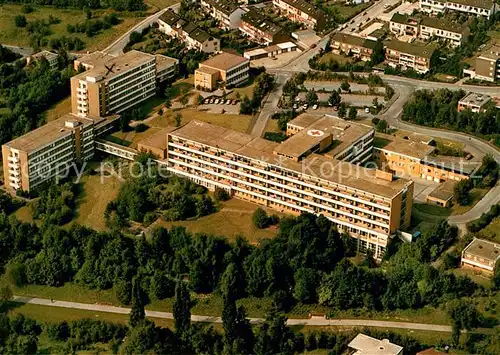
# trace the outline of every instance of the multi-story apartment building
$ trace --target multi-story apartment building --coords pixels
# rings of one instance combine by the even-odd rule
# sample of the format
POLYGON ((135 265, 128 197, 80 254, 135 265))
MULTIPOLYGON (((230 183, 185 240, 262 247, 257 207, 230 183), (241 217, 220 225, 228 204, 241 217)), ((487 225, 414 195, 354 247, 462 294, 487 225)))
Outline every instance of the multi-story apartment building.
POLYGON ((480 94, 472 92, 469 92, 466 96, 459 100, 457 107, 457 110, 460 112, 467 109, 475 113, 481 112, 485 111, 486 106, 491 102, 491 97, 487 95, 480 94))
POLYGON ((469 162, 462 159, 456 159, 449 157, 434 156, 435 147, 413 140, 409 140, 379 133, 377 133, 376 143, 374 149, 374 157, 376 162, 381 169, 394 173, 395 175, 410 178, 416 177, 437 182, 443 182, 448 180, 459 181, 463 179, 468 179, 478 166, 478 162, 469 162))
POLYGON ((500 45, 494 44, 488 46, 480 55, 476 57, 475 64, 473 69, 464 69, 464 74, 469 76, 473 79, 487 81, 491 82, 500 81, 500 45))
POLYGON ((262 17, 261 13, 254 9, 250 9, 247 13, 243 14, 241 18, 240 31, 247 35, 255 41, 261 44, 268 45, 274 43, 280 43, 288 41, 290 39, 290 35, 279 26, 268 20, 262 17))
POLYGON ((241 16, 246 12, 238 4, 237 2, 233 2, 229 0, 201 0, 200 2, 204 10, 211 15, 215 19, 219 20, 221 28, 230 29, 235 29, 240 27, 241 21, 241 16))
POLYGON ((159 83, 169 79, 173 79, 178 71, 179 60, 177 59, 158 54, 155 55, 156 63, 156 79, 159 83))
POLYGON ((85 162, 93 157, 96 137, 105 133, 111 129, 113 123, 119 116, 105 118, 99 117, 82 117, 72 114, 68 114, 7 143, 2 146, 3 168, 5 179, 5 186, 12 191, 19 190, 30 191, 59 175, 64 176, 69 169, 73 168, 73 164, 85 162))
POLYGON ((344 33, 337 32, 332 36, 331 41, 331 47, 333 52, 337 54, 344 53, 347 55, 351 55, 360 59, 363 61, 369 61, 374 51, 377 41, 372 40, 357 36, 344 33))
POLYGON ((440 0, 419 0, 419 5, 421 10, 435 15, 444 12, 445 10, 452 11, 463 12, 474 15, 480 15, 489 18, 497 11, 497 6, 494 0, 454 0, 450 1, 440 0))
POLYGON ((199 64, 199 68, 195 70, 194 84, 196 88, 211 90, 214 90, 219 85, 226 87, 233 87, 245 81, 249 78, 249 59, 229 53, 224 52, 213 57, 199 64))
POLYGON ((435 38, 446 41, 451 45, 455 47, 463 43, 467 38, 470 32, 468 28, 467 24, 460 24, 442 19, 434 18, 425 16, 423 17, 414 17, 395 13, 391 19, 389 27, 391 32, 398 36, 403 36, 411 40, 418 38, 424 40, 435 38))
POLYGON ((193 121, 168 134, 167 164, 170 172, 186 177, 210 189, 223 188, 235 197, 251 201, 278 210, 296 214, 306 212, 324 215, 335 223, 340 229, 349 233, 360 251, 372 250, 375 258, 382 258, 390 238, 399 229, 409 225, 413 195, 413 182, 405 179, 393 179, 392 174, 364 168, 350 162, 361 162, 370 152, 374 129, 330 117, 322 117, 303 129, 299 129, 314 119, 306 118, 291 122, 288 133, 293 135, 283 144, 273 142, 200 121, 193 121))
POLYGON ((500 244, 495 243, 485 240, 475 238, 469 245, 468 244, 462 252, 461 261, 461 266, 481 271, 491 275, 494 273, 496 266, 500 259, 500 244))
POLYGON ((285 42, 290 39, 290 35, 281 27, 262 17, 262 16, 256 9, 251 9, 241 17, 240 31, 247 35, 255 41, 261 44, 270 45, 268 44, 285 42))
POLYGON ((118 57, 113 58, 71 78, 71 89, 72 113, 82 116, 106 116, 112 113, 119 113, 155 95, 157 71, 157 59, 162 78, 173 73, 168 67, 177 67, 177 60, 173 59, 169 60, 163 56, 159 57, 133 50, 118 57))
POLYGON ((438 39, 443 40, 455 47, 464 43, 469 35, 470 31, 467 24, 461 24, 436 18, 428 17, 423 17, 420 25, 419 38, 426 40, 434 37, 438 39))
POLYGON ((159 30, 169 36, 181 39, 186 45, 188 49, 194 49, 202 51, 206 53, 214 53, 220 51, 220 40, 211 36, 206 32, 193 23, 189 23, 181 18, 180 16, 171 10, 167 10, 157 21, 159 30))
POLYGON ((436 49, 436 46, 432 44, 423 44, 415 42, 409 43, 396 40, 390 40, 384 44, 386 51, 385 57, 388 64, 394 67, 400 66, 404 69, 410 68, 420 73, 425 73, 430 70, 432 57, 436 49))
POLYGON ((83 68, 84 71, 92 69, 97 66, 101 66, 108 62, 116 57, 105 52, 99 51, 93 52, 76 58, 73 63, 74 69, 78 71, 83 68))
POLYGON ((326 23, 326 17, 323 11, 319 10, 311 3, 304 0, 273 0, 273 4, 280 12, 282 14, 287 17, 291 20, 295 22, 303 23, 309 28, 315 29, 319 31, 324 30, 326 23))

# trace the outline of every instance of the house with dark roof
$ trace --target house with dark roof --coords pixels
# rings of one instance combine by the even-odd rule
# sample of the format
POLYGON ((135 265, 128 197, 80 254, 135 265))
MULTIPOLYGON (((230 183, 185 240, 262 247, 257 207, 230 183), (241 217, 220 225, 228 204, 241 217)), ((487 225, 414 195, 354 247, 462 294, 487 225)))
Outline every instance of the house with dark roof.
POLYGON ((200 3, 203 9, 208 13, 214 18, 220 21, 220 27, 226 29, 234 29, 239 28, 241 21, 241 16, 246 12, 237 4, 239 3, 228 0, 201 0, 200 3))
POLYGON ((317 8, 310 2, 303 0, 273 0, 274 7, 278 9, 280 13, 295 22, 304 23, 308 28, 312 28, 320 31, 324 29, 326 24, 326 16, 324 12, 317 8))
POLYGON ((211 36, 205 31, 193 23, 189 23, 183 19, 177 14, 171 10, 167 10, 158 20, 159 30, 164 33, 172 37, 176 37, 182 40, 186 45, 188 49, 196 49, 208 53, 220 52, 220 40, 211 36))
POLYGON ((495 2, 495 0, 419 0, 420 11, 431 13, 434 15, 447 11, 451 11, 464 12, 468 14, 485 16, 485 17, 489 18, 498 10, 498 6, 495 2))
POLYGON ((252 8, 247 13, 243 14, 241 18, 240 31, 252 38, 255 41, 266 45, 287 42, 290 38, 289 34, 284 29, 265 18, 264 19, 259 12, 252 8))
POLYGON ((402 36, 405 35, 411 38, 417 38, 419 32, 420 22, 421 21, 419 18, 406 15, 398 13, 394 13, 389 23, 389 28, 392 33, 398 36, 402 36))
POLYGON ((339 54, 343 53, 347 55, 351 55, 356 57, 364 61, 369 61, 374 51, 377 41, 368 39, 361 37, 349 34, 342 33, 338 32, 332 36, 331 41, 332 52, 339 54))

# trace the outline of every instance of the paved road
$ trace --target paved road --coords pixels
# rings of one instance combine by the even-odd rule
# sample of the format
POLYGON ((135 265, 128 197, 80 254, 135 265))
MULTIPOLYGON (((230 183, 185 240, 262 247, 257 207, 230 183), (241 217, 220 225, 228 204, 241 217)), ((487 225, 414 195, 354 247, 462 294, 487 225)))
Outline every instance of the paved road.
POLYGON ((180 2, 167 8, 165 8, 148 17, 129 30, 114 42, 102 51, 109 53, 108 54, 117 56, 123 53, 123 50, 129 41, 130 34, 133 32, 140 32, 158 20, 158 19, 163 13, 169 9, 171 9, 177 12, 180 6, 180 2))
POLYGON ((385 0, 383 1, 379 1, 369 8, 362 13, 352 19, 347 23, 346 28, 341 31, 347 33, 352 33, 352 31, 357 29, 360 25, 364 25, 365 23, 369 22, 369 19, 373 19, 378 17, 383 14, 385 9, 383 5, 392 5, 396 4, 399 0, 385 0))
POLYGON ((251 134, 256 137, 260 137, 263 135, 267 122, 274 113, 280 111, 277 107, 279 100, 282 95, 283 88, 283 84, 288 80, 289 76, 288 74, 280 74, 276 76, 275 86, 273 90, 266 98, 264 104, 254 125, 251 134))
MULTIPOLYGON (((310 319, 288 319, 287 324, 292 325, 323 326, 370 327, 377 327, 407 329, 444 332, 451 332, 451 326, 404 322, 379 321, 375 320, 351 319, 326 319, 318 317, 310 319)), ((14 296, 12 301, 20 303, 41 305, 53 307, 79 309, 91 311, 122 314, 129 314, 130 308, 93 304, 59 301, 52 301, 49 299, 35 298, 19 296, 14 296)), ((194 322, 222 323, 221 317, 212 316, 192 315, 190 319, 194 322)), ((173 319, 173 314, 169 312, 152 311, 146 310, 146 315, 149 317, 167 319, 173 319)), ((249 318, 251 324, 259 324, 263 322, 263 318, 249 318)))
POLYGON ((2 46, 7 48, 16 53, 20 55, 24 58, 30 56, 32 53, 33 55, 33 49, 29 47, 24 47, 14 46, 3 44, 2 45, 2 46))

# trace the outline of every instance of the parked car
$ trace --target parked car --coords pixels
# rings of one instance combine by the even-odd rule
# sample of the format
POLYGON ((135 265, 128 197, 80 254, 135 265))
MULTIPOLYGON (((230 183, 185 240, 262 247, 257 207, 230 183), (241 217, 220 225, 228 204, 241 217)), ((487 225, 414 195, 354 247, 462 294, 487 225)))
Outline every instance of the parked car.
POLYGON ((313 110, 319 109, 318 108, 318 104, 315 104, 314 106, 313 104, 313 108, 312 106, 313 110))
POLYGON ((228 99, 229 100, 226 100, 225 104, 227 105, 231 104, 232 100, 228 99))
POLYGON ((298 105, 297 104, 293 104, 293 109, 297 109, 298 107, 298 105))
POLYGON ((365 113, 370 113, 370 110, 367 106, 365 109, 365 113))
POLYGON ((333 110, 336 111, 338 111, 338 106, 334 106, 333 110))
POLYGON ((210 99, 209 103, 212 104, 213 104, 215 100, 214 99, 210 99))
POLYGON ((307 109, 308 108, 308 104, 303 104, 302 107, 303 109, 307 109))
POLYGON ((203 102, 205 104, 207 104, 211 101, 209 99, 205 99, 203 102))
POLYGON ((218 99, 217 98, 214 102, 214 104, 219 104, 220 100, 218 99))

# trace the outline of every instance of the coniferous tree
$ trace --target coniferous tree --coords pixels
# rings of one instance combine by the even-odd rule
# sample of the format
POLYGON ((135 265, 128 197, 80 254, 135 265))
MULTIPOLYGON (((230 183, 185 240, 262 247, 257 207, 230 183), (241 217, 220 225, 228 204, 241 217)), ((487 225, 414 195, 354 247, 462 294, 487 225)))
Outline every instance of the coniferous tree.
POLYGON ((175 299, 173 307, 173 311, 175 327, 178 335, 182 338, 188 335, 191 323, 191 301, 189 292, 186 285, 183 281, 178 281, 175 291, 175 299))
POLYGON ((132 306, 130 314, 129 323, 132 327, 136 327, 139 324, 143 322, 145 318, 144 299, 144 294, 138 277, 133 279, 132 294, 132 306))

